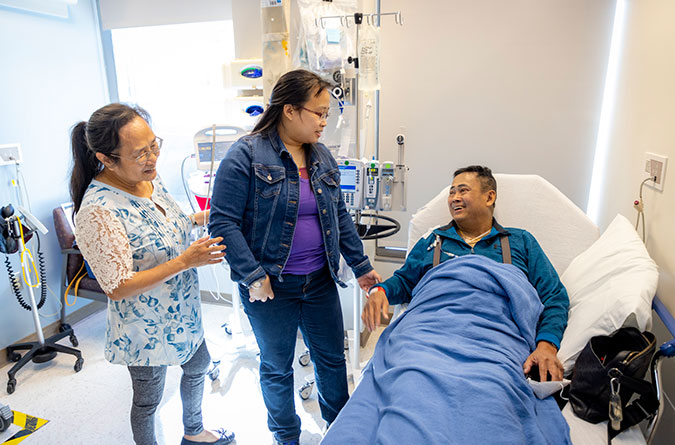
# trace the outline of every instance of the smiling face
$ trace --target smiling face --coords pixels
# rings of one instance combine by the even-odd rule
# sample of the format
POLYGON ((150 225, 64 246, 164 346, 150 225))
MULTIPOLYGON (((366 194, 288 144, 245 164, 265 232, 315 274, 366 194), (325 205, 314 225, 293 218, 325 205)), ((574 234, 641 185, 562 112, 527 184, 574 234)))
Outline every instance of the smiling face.
POLYGON ((156 165, 159 154, 158 140, 146 121, 140 117, 136 117, 119 130, 119 147, 116 153, 111 154, 108 158, 98 152, 97 157, 103 162, 105 166, 118 180, 127 185, 133 186, 143 181, 153 181, 157 175, 156 165), (143 162, 139 162, 138 157, 144 158, 143 162))
POLYGON ((448 203, 451 215, 460 227, 465 226, 475 227, 491 223, 493 212, 493 207, 496 197, 496 193, 494 190, 484 189, 481 181, 475 172, 466 172, 458 175, 454 178, 449 194, 448 203))
POLYGON ((310 99, 302 107, 297 107, 290 105, 284 106, 284 116, 283 123, 287 136, 300 145, 317 143, 327 123, 324 117, 329 111, 330 101, 330 94, 327 89, 323 89, 317 96, 315 92, 310 93, 310 99))

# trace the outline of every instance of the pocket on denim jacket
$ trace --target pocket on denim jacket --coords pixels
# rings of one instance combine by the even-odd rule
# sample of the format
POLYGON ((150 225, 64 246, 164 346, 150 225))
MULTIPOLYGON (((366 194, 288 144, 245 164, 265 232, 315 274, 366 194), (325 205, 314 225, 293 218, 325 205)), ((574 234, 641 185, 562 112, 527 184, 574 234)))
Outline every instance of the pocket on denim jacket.
POLYGON ((260 164, 254 164, 253 166, 257 180, 256 181, 256 191, 261 197, 266 198, 274 197, 274 196, 279 195, 283 181, 286 177, 285 172, 285 168, 280 166, 268 166, 260 164))
POLYGON ((332 201, 337 203, 342 197, 342 193, 339 184, 340 174, 338 169, 334 169, 321 176, 321 179, 326 185, 332 201))

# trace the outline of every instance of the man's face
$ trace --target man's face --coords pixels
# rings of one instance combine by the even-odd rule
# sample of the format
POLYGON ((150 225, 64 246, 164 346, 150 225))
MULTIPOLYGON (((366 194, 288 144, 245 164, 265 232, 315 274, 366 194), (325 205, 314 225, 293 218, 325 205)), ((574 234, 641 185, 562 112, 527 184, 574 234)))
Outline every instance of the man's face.
POLYGON ((448 204, 452 218, 460 225, 463 223, 472 225, 485 223, 491 221, 493 211, 492 207, 496 198, 496 192, 493 190, 483 190, 481 182, 476 173, 468 172, 459 175, 454 178, 449 194, 448 204))

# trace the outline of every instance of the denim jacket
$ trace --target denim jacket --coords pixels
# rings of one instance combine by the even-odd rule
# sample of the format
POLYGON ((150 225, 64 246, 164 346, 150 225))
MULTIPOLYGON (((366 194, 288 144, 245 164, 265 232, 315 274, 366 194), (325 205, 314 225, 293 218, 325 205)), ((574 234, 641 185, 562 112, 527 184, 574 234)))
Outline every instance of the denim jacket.
MULTIPOLYGON (((246 287, 266 275, 281 276, 290 253, 298 215, 300 187, 299 172, 290 154, 282 142, 276 130, 267 133, 244 136, 232 145, 219 167, 214 183, 209 226, 212 237, 222 236, 226 248, 226 258, 230 266, 232 279, 246 287)), ((341 253, 357 278, 373 269, 350 216, 347 211, 340 188, 340 173, 336 162, 323 144, 312 144, 309 156, 308 173, 319 211, 319 217, 328 264, 333 279, 342 286, 346 286, 337 276, 341 253)))

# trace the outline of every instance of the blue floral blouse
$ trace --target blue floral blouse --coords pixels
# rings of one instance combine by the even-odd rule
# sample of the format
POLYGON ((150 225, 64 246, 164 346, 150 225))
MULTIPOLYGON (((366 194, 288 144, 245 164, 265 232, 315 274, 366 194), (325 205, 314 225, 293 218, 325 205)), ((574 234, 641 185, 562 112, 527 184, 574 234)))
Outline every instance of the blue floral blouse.
MULTIPOLYGON (((188 216, 179 208, 158 177, 152 182, 154 187, 151 198, 138 197, 96 180, 92 181, 85 193, 81 207, 76 216, 76 241, 103 290, 110 293, 135 273, 153 268, 179 256, 189 245, 192 226, 188 216)), ((108 299, 105 358, 112 363, 134 366, 180 365, 188 361, 203 341, 203 332, 197 270, 193 268, 182 272, 154 288, 139 295, 115 301, 108 299)))

